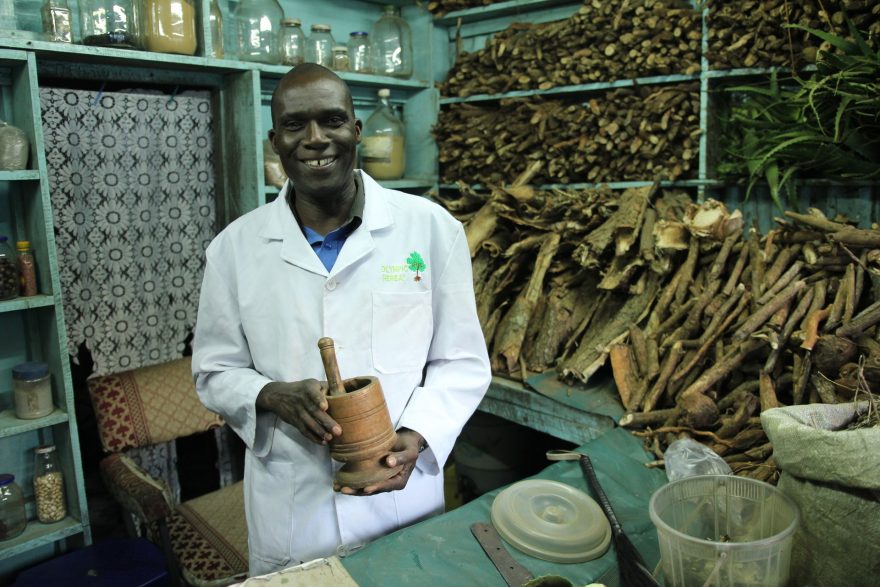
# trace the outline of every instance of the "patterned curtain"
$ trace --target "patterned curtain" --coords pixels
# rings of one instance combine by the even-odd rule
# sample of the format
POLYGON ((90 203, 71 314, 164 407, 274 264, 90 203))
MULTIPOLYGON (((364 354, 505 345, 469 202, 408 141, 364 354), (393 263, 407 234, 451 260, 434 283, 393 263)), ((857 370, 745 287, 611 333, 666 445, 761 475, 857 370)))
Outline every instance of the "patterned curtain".
POLYGON ((215 217, 211 101, 209 92, 190 92, 174 96, 144 92, 103 92, 43 87, 40 96, 64 307, 70 354, 75 355, 79 343, 86 342, 95 360, 95 373, 101 376, 181 357, 185 339, 195 322, 205 248, 213 236, 215 217))
MULTIPOLYGON (((206 246, 213 236, 215 222, 212 113, 210 92, 188 92, 170 97, 162 93, 146 91, 107 92, 41 87, 40 97, 61 284, 70 355, 76 355, 78 346, 85 342, 92 353, 96 375, 115 373, 180 357, 195 320, 206 246)), ((176 445, 172 442, 131 450, 128 454, 152 475, 166 480, 179 502, 176 445)))

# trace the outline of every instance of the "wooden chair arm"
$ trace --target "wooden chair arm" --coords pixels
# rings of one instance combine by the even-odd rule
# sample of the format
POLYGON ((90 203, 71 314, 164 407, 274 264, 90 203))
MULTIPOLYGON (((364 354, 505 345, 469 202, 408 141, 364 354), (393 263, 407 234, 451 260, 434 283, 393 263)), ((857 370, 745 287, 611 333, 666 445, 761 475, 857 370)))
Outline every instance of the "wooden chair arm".
POLYGON ((100 462, 101 475, 109 491, 122 507, 136 516, 142 523, 146 524, 163 520, 169 516, 173 510, 172 501, 169 488, 163 482, 153 478, 141 468, 130 458, 122 454, 110 454, 100 462))

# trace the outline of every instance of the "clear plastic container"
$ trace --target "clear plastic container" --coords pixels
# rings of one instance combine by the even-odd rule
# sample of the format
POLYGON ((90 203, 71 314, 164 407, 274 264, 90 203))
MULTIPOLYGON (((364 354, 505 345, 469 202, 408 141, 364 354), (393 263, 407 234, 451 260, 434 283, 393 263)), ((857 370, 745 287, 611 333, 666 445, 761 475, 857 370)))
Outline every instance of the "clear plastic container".
POLYGON ((9 124, 4 121, 0 121, 0 170, 22 170, 26 169, 29 155, 29 141, 25 132, 21 129, 9 124))
POLYGON ((369 36, 367 32, 359 31, 351 32, 348 44, 349 66, 350 71, 360 73, 373 73, 372 53, 369 36))
POLYGON ((332 68, 333 62, 332 49, 336 44, 332 34, 330 25, 322 24, 312 24, 310 34, 306 42, 305 62, 316 63, 328 68, 332 68))
POLYGON ((33 296, 38 294, 35 260, 31 250, 29 241, 18 241, 16 244, 18 255, 18 261, 20 281, 20 289, 19 294, 22 296, 33 296))
POLYGON ((661 564, 667 587, 732 587, 736 586, 783 587, 788 582, 793 536, 799 522, 799 512, 794 502, 774 486, 757 480, 729 475, 697 475, 673 481, 654 492, 649 504, 649 513, 658 533, 661 556, 661 564))
POLYGON ((217 0, 211 0, 210 4, 209 19, 209 24, 211 39, 211 48, 209 56, 216 58, 223 58, 225 54, 224 49, 224 34, 222 13, 217 0))
POLYGON ((385 5, 381 17, 374 23, 371 34, 374 65, 374 71, 378 74, 404 78, 409 78, 412 74, 412 35, 409 25, 400 15, 400 10, 397 6, 385 5))
POLYGON ((280 38, 281 22, 284 17, 283 11, 277 0, 249 0, 239 2, 234 14, 237 32, 239 60, 272 64, 281 64, 281 55, 280 38))
POLYGON ((350 61, 348 51, 348 47, 344 45, 337 45, 332 48, 332 70, 340 72, 349 71, 350 67, 350 61))
POLYGON ((19 535, 25 530, 27 523, 24 498, 20 488, 15 482, 15 477, 11 474, 1 474, 0 479, 0 541, 11 539, 19 535))
POLYGON ((373 178, 379 180, 390 180, 403 178, 405 171, 405 126, 396 116, 389 102, 390 90, 384 88, 378 91, 379 104, 375 111, 370 115, 363 127, 361 147, 361 157, 363 169, 373 178))
POLYGON ((16 417, 22 419, 35 419, 49 415, 54 409, 52 397, 50 374, 47 364, 42 362, 26 362, 15 365, 12 370, 12 381, 15 410, 16 417))
POLYGON ((143 4, 143 26, 142 31, 144 46, 147 51, 176 54, 195 55, 197 47, 196 24, 196 9, 194 0, 141 0, 143 4))
POLYGON ((19 295, 19 288, 20 280, 18 276, 18 268, 16 259, 14 253, 9 245, 7 236, 0 235, 0 300, 12 299, 19 295))
POLYGON ((59 464, 55 445, 45 445, 35 449, 33 482, 37 519, 42 523, 53 523, 63 520, 67 514, 65 498, 64 477, 59 464))
POLYGON ((305 44, 306 40, 304 32, 302 31, 300 19, 294 18, 282 20, 282 63, 288 65, 294 66, 304 62, 305 56, 305 44))
POLYGON ((67 0, 44 0, 42 6, 41 12, 42 26, 46 41, 61 42, 72 43, 72 36, 71 13, 67 0))
POLYGON ((79 7, 81 23, 82 41, 84 45, 102 46, 126 49, 142 49, 142 39, 136 2, 129 0, 79 0, 79 7))

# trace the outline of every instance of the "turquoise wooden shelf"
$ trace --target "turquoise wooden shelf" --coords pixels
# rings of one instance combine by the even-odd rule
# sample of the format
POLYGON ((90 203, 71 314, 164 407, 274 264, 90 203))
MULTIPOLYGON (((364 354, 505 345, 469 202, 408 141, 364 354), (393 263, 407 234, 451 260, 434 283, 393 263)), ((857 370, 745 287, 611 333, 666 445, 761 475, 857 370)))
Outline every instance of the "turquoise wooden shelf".
POLYGON ((52 413, 45 417, 31 420, 20 419, 15 416, 14 411, 11 409, 0 412, 0 438, 12 436, 60 424, 68 421, 69 417, 67 413, 56 408, 52 413))
POLYGON ((450 12, 434 19, 437 24, 449 26, 455 26, 460 22, 464 24, 475 22, 511 15, 518 15, 563 5, 574 5, 583 3, 570 0, 512 0, 505 2, 501 2, 475 8, 450 12))
POLYGON ((41 294, 35 296, 15 298, 11 300, 0 301, 0 313, 19 311, 37 308, 50 307, 54 305, 55 301, 54 296, 41 294))
POLYGON ((75 519, 68 517, 61 521, 51 524, 43 524, 36 520, 30 520, 24 532, 20 535, 12 539, 3 542, 0 551, 0 560, 7 559, 43 546, 49 545, 63 539, 83 532, 83 526, 75 519))
POLYGON ((5 171, 0 171, 0 181, 32 181, 40 179, 40 174, 38 170, 23 170, 5 171))

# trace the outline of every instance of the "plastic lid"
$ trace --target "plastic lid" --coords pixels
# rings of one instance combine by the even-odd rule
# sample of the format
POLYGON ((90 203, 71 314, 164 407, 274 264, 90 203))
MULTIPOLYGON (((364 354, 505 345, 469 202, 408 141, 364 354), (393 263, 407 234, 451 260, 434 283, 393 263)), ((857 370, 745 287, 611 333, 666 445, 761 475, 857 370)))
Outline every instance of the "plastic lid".
POLYGON ((383 88, 378 90, 378 96, 381 98, 386 97, 386 98, 390 96, 390 89, 386 88, 383 88))
POLYGON ((43 454, 52 452, 56 450, 56 449, 55 445, 42 445, 44 446, 40 446, 35 449, 35 453, 39 454, 43 454))
POLYGON ((368 33, 364 31, 355 31, 350 33, 350 36, 354 37, 357 36, 368 36, 368 33))
POLYGON ((282 26, 301 26, 301 20, 298 18, 286 18, 281 21, 282 26))
POLYGON ((536 479, 517 482, 505 489, 494 499, 491 510, 491 520, 500 535, 513 546, 525 553, 548 561, 562 563, 580 563, 600 557, 607 551, 611 540, 611 530, 610 525, 599 505, 585 493, 566 484, 551 480, 536 479))
POLYGON ((29 241, 23 240, 25 241, 17 241, 16 245, 19 250, 24 249, 29 249, 31 245, 29 241))
POLYGON ((5 486, 13 483, 15 479, 14 475, 6 473, 8 474, 0 474, 0 486, 5 486))
POLYGON ((348 52, 348 47, 345 45, 335 45, 331 48, 333 52, 348 52))
POLYGON ((13 378, 21 380, 29 380, 38 379, 47 376, 49 372, 48 365, 42 362, 25 362, 14 366, 12 370, 13 378))
POLYGON ((330 32, 331 31, 331 27, 330 25, 322 24, 314 24, 310 27, 312 31, 326 32, 330 32))
POLYGON ((0 235, 0 242, 4 242, 8 241, 8 237, 4 235, 0 235))

